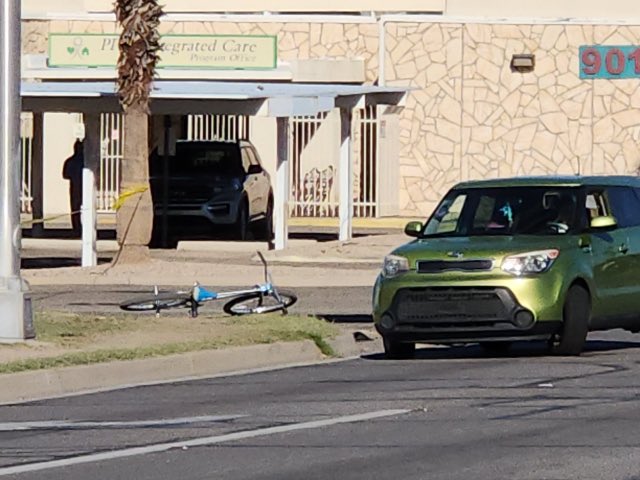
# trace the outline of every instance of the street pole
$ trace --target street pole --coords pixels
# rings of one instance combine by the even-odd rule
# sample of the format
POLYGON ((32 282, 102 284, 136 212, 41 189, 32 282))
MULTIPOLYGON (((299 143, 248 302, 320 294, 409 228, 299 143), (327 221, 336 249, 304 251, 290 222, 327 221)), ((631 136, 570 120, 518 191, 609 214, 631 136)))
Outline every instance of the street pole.
POLYGON ((19 126, 21 109, 20 86, 21 79, 20 62, 21 55, 20 36, 21 21, 20 0, 1 0, 0 19, 0 342, 15 342, 33 336, 31 303, 27 285, 20 277, 20 254, 21 238, 20 215, 21 158, 20 153, 20 130, 19 126))

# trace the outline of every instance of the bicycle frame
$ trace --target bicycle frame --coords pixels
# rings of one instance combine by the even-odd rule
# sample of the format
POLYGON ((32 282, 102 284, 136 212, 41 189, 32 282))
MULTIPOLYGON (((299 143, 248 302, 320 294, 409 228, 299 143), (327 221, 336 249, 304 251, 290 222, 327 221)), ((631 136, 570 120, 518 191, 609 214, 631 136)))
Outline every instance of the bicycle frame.
POLYGON ((258 294, 261 296, 273 296, 278 302, 282 303, 282 300, 272 282, 272 278, 268 268, 267 261, 259 250, 257 253, 264 267, 264 283, 259 284, 249 289, 231 291, 217 292, 204 288, 197 283, 192 287, 190 296, 191 300, 190 304, 191 316, 195 318, 198 313, 198 307, 202 304, 210 301, 230 298, 253 294, 258 294))

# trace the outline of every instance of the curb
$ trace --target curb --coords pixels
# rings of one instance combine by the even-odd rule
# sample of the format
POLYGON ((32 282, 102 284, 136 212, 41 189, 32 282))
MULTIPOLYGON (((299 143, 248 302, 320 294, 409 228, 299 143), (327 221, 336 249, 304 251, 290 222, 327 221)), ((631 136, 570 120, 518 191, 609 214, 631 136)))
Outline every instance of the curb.
MULTIPOLYGON (((223 374, 230 374, 258 368, 279 367, 285 368, 301 364, 319 363, 325 358, 312 340, 306 340, 297 342, 279 342, 267 344, 202 351, 145 359, 104 363, 42 370, 0 375, 0 382, 9 388, 0 389, 0 404, 9 404, 104 390, 133 387, 141 385, 202 378, 223 374)), ((358 355, 357 347, 352 336, 346 333, 328 341, 338 356, 347 357, 358 355)))

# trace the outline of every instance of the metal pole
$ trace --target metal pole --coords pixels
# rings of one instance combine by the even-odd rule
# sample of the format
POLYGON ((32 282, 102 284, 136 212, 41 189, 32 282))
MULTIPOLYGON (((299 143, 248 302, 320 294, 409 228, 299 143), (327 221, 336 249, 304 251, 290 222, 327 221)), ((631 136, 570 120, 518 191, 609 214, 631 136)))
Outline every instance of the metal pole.
POLYGON ((20 141, 19 118, 21 109, 20 100, 20 0, 3 0, 0 37, 0 130, 0 277, 5 280, 19 277, 19 251, 16 237, 19 233, 19 214, 20 178, 19 174, 20 162, 20 141))
POLYGON ((20 249, 21 239, 20 216, 20 140, 20 114, 21 110, 20 87, 21 76, 20 67, 21 50, 20 45, 20 0, 3 0, 1 4, 0 17, 0 341, 18 341, 32 335, 30 299, 26 293, 27 287, 20 277, 20 249))

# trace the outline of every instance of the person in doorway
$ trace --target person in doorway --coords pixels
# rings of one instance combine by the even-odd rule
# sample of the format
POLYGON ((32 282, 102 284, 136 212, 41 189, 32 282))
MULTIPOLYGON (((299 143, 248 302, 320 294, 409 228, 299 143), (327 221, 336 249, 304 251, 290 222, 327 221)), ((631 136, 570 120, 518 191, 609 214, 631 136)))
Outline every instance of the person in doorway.
POLYGON ((74 236, 80 236, 81 232, 81 220, 80 211, 82 203, 82 173, 84 166, 84 145, 82 140, 77 140, 74 144, 74 151, 72 155, 65 160, 63 167, 63 178, 69 180, 69 190, 72 228, 74 236))

